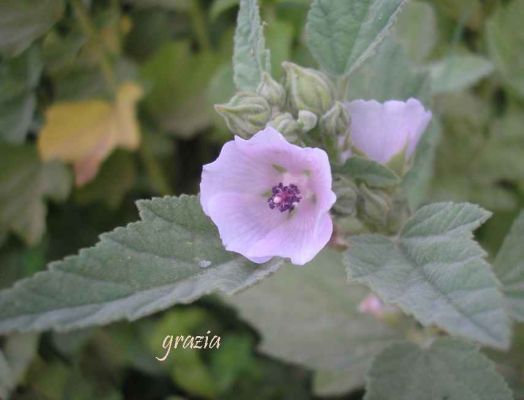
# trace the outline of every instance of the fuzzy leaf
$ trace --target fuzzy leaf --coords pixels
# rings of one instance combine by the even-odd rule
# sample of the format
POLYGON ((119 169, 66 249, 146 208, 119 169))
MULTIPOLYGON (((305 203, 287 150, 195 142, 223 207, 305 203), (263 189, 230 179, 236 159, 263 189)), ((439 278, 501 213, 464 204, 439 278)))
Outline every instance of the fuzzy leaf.
POLYGON ((234 39, 234 53, 233 57, 234 77, 234 81, 238 90, 252 91, 256 90, 264 71, 270 72, 270 53, 265 47, 265 42, 263 29, 259 13, 259 9, 257 0, 241 0, 237 20, 237 24, 234 39))
POLYGON ((344 275, 344 269, 340 253, 330 250, 326 250, 310 263, 300 268, 288 264, 273 276, 250 289, 225 299, 239 311, 241 316, 255 327, 262 336, 261 350, 270 355, 294 363, 300 364, 317 371, 319 377, 316 383, 316 391, 325 394, 342 393, 362 385, 365 372, 371 363, 372 358, 383 348, 398 337, 394 331, 370 316, 358 312, 358 305, 368 292, 363 286, 347 285, 344 275), (326 380, 334 374, 345 374, 344 381, 326 380))
POLYGON ((451 55, 437 62, 433 63, 430 68, 432 92, 435 94, 452 91, 465 89, 473 85, 483 78, 490 74, 493 70, 493 65, 488 59, 474 54, 459 54, 455 55, 451 55))
POLYGON ((506 297, 512 316, 516 319, 524 322, 524 226, 524 212, 521 212, 512 227, 496 257, 494 264, 495 271, 503 286, 502 288, 506 297))
POLYGON ((18 282, 13 287, 0 292, 0 332, 20 331, 65 330, 104 324, 124 318, 134 320, 167 308, 176 303, 188 303, 215 290, 231 293, 250 285, 278 268, 280 262, 276 261, 260 265, 255 265, 235 253, 225 251, 213 224, 203 213, 196 197, 184 196, 179 198, 167 197, 138 202, 141 220, 102 235, 99 242, 93 247, 81 250, 79 254, 50 264, 49 270, 18 282))
POLYGON ((23 143, 29 130, 33 117, 36 106, 36 97, 34 90, 38 83, 43 66, 40 57, 39 51, 33 47, 17 57, 7 60, 0 64, 0 139, 12 143, 23 143))
POLYGON ((415 1, 412 1, 407 3, 399 15, 395 28, 396 35, 412 61, 419 62, 424 61, 431 53, 436 44, 438 37, 437 22, 435 12, 432 5, 428 3, 415 1))
POLYGON ((439 122, 435 116, 427 131, 424 133, 417 146, 413 163, 410 169, 403 178, 402 185, 410 206, 414 209, 418 208, 426 198, 432 183, 432 179, 434 172, 434 164, 437 146, 440 140, 441 134, 441 127, 439 122))
POLYGON ((507 4, 506 6, 499 6, 493 15, 486 23, 486 38, 490 55, 495 64, 497 70, 509 89, 513 89, 518 94, 524 98, 524 32, 521 28, 522 21, 524 20, 524 1, 520 0, 516 0, 507 4))
POLYGON ((306 38, 309 49, 321 67, 331 74, 340 75, 350 73, 362 64, 367 58, 371 56, 377 46, 387 34, 398 13, 406 0, 314 0, 308 14, 306 28, 306 38))
POLYGON ((430 82, 429 73, 416 69, 408 57, 403 47, 393 38, 388 38, 378 47, 376 53, 350 75, 347 95, 350 100, 363 99, 374 99, 378 101, 386 101, 391 99, 404 100, 414 97, 427 104, 430 97, 430 82))
POLYGON ((474 346, 452 338, 441 338, 434 341, 429 348, 419 348, 416 344, 405 342, 391 345, 376 358, 367 378, 367 389, 364 400, 402 400, 411 399, 440 400, 511 400, 513 396, 503 378, 496 372, 494 364, 486 357, 478 352, 474 346))
POLYGON ((380 188, 394 186, 400 182, 400 178, 391 170, 385 166, 372 160, 356 156, 352 156, 340 167, 335 170, 336 172, 347 176, 353 179, 362 181, 371 186, 378 187, 380 188))
POLYGON ((484 259, 485 252, 472 238, 472 231, 489 218, 490 213, 473 204, 436 203, 421 208, 403 227, 398 237, 391 238, 375 234, 352 237, 346 261, 348 274, 354 280, 368 285, 387 302, 397 305, 420 321, 425 326, 434 324, 452 334, 463 336, 494 347, 505 348, 509 345, 510 333, 510 322, 504 306, 504 300, 498 289, 498 283, 489 265, 484 259))
POLYGON ((211 121, 211 113, 206 100, 206 89, 211 79, 218 60, 216 55, 208 51, 193 52, 189 41, 179 41, 168 43, 158 49, 148 61, 141 67, 141 77, 152 85, 145 97, 144 104, 148 111, 164 130, 180 137, 189 138, 210 125, 211 121))
POLYGON ((71 183, 70 174, 63 165, 55 162, 43 163, 39 160, 37 153, 33 147, 12 145, 0 142, 0 243, 9 231, 16 233, 28 244, 36 244, 41 238, 45 230, 46 205, 43 199, 48 198, 56 200, 63 200, 68 196, 71 183))
POLYGON ((8 399, 10 394, 21 379, 37 351, 38 337, 36 334, 21 334, 7 337, 3 346, 0 350, 0 398, 4 399, 8 399))
POLYGON ((62 16, 64 9, 64 4, 63 0, 0 0, 0 54, 7 56, 15 56, 19 54, 28 47, 32 42, 43 34, 62 16))

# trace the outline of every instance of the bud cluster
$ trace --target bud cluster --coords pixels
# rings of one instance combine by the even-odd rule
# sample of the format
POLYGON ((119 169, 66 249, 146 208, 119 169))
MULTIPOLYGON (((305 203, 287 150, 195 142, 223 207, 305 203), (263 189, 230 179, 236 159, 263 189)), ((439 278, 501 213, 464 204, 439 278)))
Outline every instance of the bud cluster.
POLYGON ((233 133, 246 138, 261 130, 268 125, 275 128, 290 140, 296 142, 312 142, 306 139, 305 134, 318 128, 322 142, 331 148, 330 153, 338 152, 339 148, 349 149, 349 141, 347 135, 349 120, 348 113, 340 102, 335 102, 334 89, 328 77, 316 70, 299 66, 285 61, 282 65, 285 74, 282 83, 278 82, 267 73, 263 74, 256 92, 238 92, 227 104, 215 105, 216 110, 224 119, 228 127, 233 133))
POLYGON ((337 196, 337 201, 334 207, 334 211, 342 216, 356 218, 361 221, 369 228, 374 231, 376 230, 384 232, 396 232, 409 213, 409 209, 406 200, 396 190, 389 190, 371 187, 363 183, 357 184, 352 180, 340 175, 334 175, 333 189, 337 196))

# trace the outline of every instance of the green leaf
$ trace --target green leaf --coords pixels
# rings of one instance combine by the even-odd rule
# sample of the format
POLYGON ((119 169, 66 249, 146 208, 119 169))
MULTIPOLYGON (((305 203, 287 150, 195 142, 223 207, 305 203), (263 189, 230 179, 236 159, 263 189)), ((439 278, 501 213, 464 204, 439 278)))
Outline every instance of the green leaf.
POLYGON ((372 160, 356 156, 352 156, 341 167, 335 168, 335 172, 344 175, 351 177, 353 179, 362 181, 368 184, 368 185, 381 188, 394 186, 400 182, 400 179, 395 172, 383 165, 372 160))
POLYGON ((327 394, 341 393, 362 385, 364 374, 375 354, 398 337, 394 331, 370 316, 358 312, 358 305, 368 292, 365 288, 355 285, 347 285, 340 253, 329 250, 325 250, 312 262, 303 267, 287 265, 273 276, 250 289, 225 299, 239 311, 241 317, 253 325, 262 336, 260 350, 272 356, 313 369, 323 375, 341 372, 348 374, 344 383, 339 382, 337 389, 325 384, 321 378, 318 382, 317 391, 327 394))
POLYGON ((397 237, 391 238, 376 234, 352 237, 346 259, 348 275, 357 282, 367 284, 387 302, 397 305, 407 313, 411 314, 425 326, 434 324, 452 334, 463 336, 494 347, 505 348, 509 345, 510 333, 510 323, 502 296, 498 289, 498 283, 489 265, 484 259, 485 252, 472 238, 472 231, 489 218, 490 213, 473 204, 436 203, 420 208, 404 226, 397 237))
POLYGON ((18 331, 65 330, 103 324, 124 318, 135 320, 178 303, 187 303, 216 290, 231 293, 250 285, 279 268, 279 260, 257 266, 237 254, 225 251, 213 223, 202 213, 197 197, 183 196, 179 198, 167 197, 137 202, 142 220, 102 235, 100 241, 93 247, 81 250, 79 254, 50 264, 48 271, 39 273, 28 279, 20 281, 11 288, 0 292, 0 332, 18 331))
POLYGON ((508 88, 512 89, 523 98, 524 96, 524 33, 521 28, 522 22, 524 19, 524 1, 518 0, 510 3, 506 6, 498 8, 491 18, 486 22, 486 37, 490 58, 494 61, 497 71, 501 76, 508 88))
POLYGON ((520 321, 524 321, 524 212, 521 212, 515 221, 509 233, 506 237, 501 248, 498 253, 494 263, 495 271, 502 284, 502 288, 508 302, 511 315, 516 319, 520 321))
POLYGON ((365 99, 374 99, 378 101, 386 101, 391 99, 406 100, 412 97, 416 98, 427 104, 430 99, 430 82, 428 73, 417 69, 413 66, 402 46, 392 38, 387 38, 378 48, 375 55, 363 63, 361 67, 354 71, 349 77, 348 100, 365 99))
POLYGON ((171 42, 163 46, 142 66, 141 77, 151 84, 151 89, 146 95, 144 101, 146 109, 154 117, 164 130, 185 138, 191 137, 200 130, 209 126, 211 122, 211 108, 207 105, 206 89, 214 71, 217 59, 213 53, 204 51, 197 53, 192 52, 189 41, 182 42, 171 42))
POLYGON ((31 125, 36 105, 36 97, 34 90, 38 83, 42 69, 42 63, 40 57, 39 51, 34 47, 15 58, 6 60, 0 64, 0 139, 10 143, 22 143, 25 139, 31 125))
POLYGON ((429 56, 436 44, 438 36, 436 16, 432 4, 415 1, 412 1, 407 3, 400 13, 395 28, 396 35, 408 54, 411 60, 418 63, 422 62, 429 56))
POLYGON ((239 0, 214 0, 212 5, 210 8, 209 12, 209 16, 211 20, 215 20, 224 12, 234 7, 238 6, 239 2, 239 0))
POLYGON ((32 42, 43 34, 62 16, 64 9, 64 5, 63 0, 0 0, 0 55, 9 57, 16 56, 29 47, 32 42))
POLYGON ((440 400, 513 400, 512 394, 502 377, 496 372, 494 364, 486 357, 478 352, 474 346, 452 338, 441 338, 436 340, 427 348, 419 348, 416 344, 405 342, 391 345, 380 354, 375 360, 367 378, 367 386, 365 400, 402 400, 411 399, 440 400))
POLYGON ((257 0, 240 0, 240 6, 237 19, 237 24, 234 39, 234 53, 233 57, 234 77, 234 81, 238 90, 249 91, 255 91, 260 81, 262 73, 270 71, 270 53, 265 47, 265 42, 263 29, 260 18, 258 4, 257 0))
POLYGON ((417 146, 413 163, 410 169, 404 177, 402 184, 405 193, 411 208, 416 209, 423 203, 427 196, 431 185, 434 172, 434 164, 437 147, 439 143, 441 134, 441 126, 434 115, 433 120, 428 129, 423 135, 417 146))
POLYGON ((473 85, 483 78, 490 74, 493 70, 493 65, 489 60, 481 56, 473 54, 458 54, 448 56, 441 60, 434 63, 430 66, 431 84, 433 94, 465 89, 473 85))
POLYGON ((338 75, 350 73, 360 66, 367 58, 371 56, 377 46, 387 34, 401 8, 406 0, 314 0, 308 14, 306 28, 306 38, 309 49, 321 67, 331 74, 338 75))
POLYGON ((63 200, 68 196, 72 181, 70 173, 63 164, 56 162, 42 163, 35 149, 31 146, 18 146, 0 142, 0 243, 10 230, 17 234, 28 244, 37 244, 45 231, 45 224, 46 208, 44 199, 48 198, 58 201, 63 200))
POLYGON ((0 350, 0 399, 9 398, 9 395, 16 387, 36 353, 38 341, 38 336, 34 334, 20 334, 18 335, 12 335, 6 338, 5 342, 0 350))

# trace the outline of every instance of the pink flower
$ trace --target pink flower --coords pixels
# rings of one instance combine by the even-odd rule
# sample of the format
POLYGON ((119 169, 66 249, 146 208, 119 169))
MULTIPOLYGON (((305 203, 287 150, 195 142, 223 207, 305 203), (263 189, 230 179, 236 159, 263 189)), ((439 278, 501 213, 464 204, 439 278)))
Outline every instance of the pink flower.
POLYGON ((236 252, 257 263, 263 263, 275 256, 290 258, 292 263, 302 265, 311 260, 329 241, 333 228, 329 211, 337 198, 331 189, 332 179, 328 156, 323 150, 316 148, 302 148, 287 142, 279 132, 269 126, 246 141, 238 136, 224 145, 217 160, 204 166, 200 188, 200 200, 204 211, 217 226, 223 243, 227 250, 236 252))
POLYGON ((380 103, 374 100, 369 101, 359 100, 352 101, 346 105, 351 118, 351 126, 350 124, 352 146, 374 161, 384 164, 388 163, 394 156, 405 150, 407 160, 411 157, 416 148, 418 142, 428 125, 432 117, 431 112, 425 110, 423 105, 416 99, 412 98, 406 101, 389 100, 384 103, 380 103))

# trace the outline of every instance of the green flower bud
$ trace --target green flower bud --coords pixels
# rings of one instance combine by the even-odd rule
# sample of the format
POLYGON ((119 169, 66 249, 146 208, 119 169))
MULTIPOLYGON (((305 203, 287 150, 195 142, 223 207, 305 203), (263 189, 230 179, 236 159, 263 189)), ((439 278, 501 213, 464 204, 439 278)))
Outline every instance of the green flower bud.
POLYGON ((299 110, 306 110, 314 113, 318 115, 322 115, 332 106, 334 95, 332 86, 328 78, 320 72, 313 69, 304 68, 289 62, 284 62, 282 65, 285 71, 285 87, 287 94, 288 105, 292 109, 293 113, 298 113, 299 110))
POLYGON ((288 140, 292 141, 296 141, 298 135, 301 131, 301 126, 293 117, 290 113, 280 113, 273 119, 268 124, 284 135, 288 140))
POLYGON ((257 93, 265 98, 271 106, 275 107, 279 109, 283 108, 285 104, 285 98, 286 94, 284 89, 282 85, 275 80, 267 72, 263 72, 262 79, 257 89, 257 93))
POLYGON ((333 190, 337 196, 337 200, 334 206, 334 210, 339 213, 345 216, 352 216, 356 214, 357 208, 358 193, 359 193, 357 186, 350 180, 340 175, 335 175, 333 181, 333 190))
POLYGON ((254 93, 246 92, 239 92, 231 99, 229 103, 220 105, 215 105, 215 109, 224 119, 228 127, 233 133, 243 137, 248 137, 263 129, 271 117, 271 107, 265 98, 254 93))
POLYGON ((298 117, 297 121, 300 126, 302 132, 304 133, 309 131, 315 127, 317 123, 318 119, 318 117, 313 113, 309 111, 305 110, 300 110, 298 113, 298 117))
POLYGON ((335 137, 344 137, 348 135, 348 130, 350 119, 349 113, 341 102, 337 101, 320 119, 319 125, 321 130, 322 134, 326 134, 335 137))
POLYGON ((387 225, 388 216, 391 209, 391 200, 389 195, 385 191, 377 189, 370 189, 364 184, 359 185, 359 196, 357 206, 359 218, 371 225, 383 230, 387 225))

